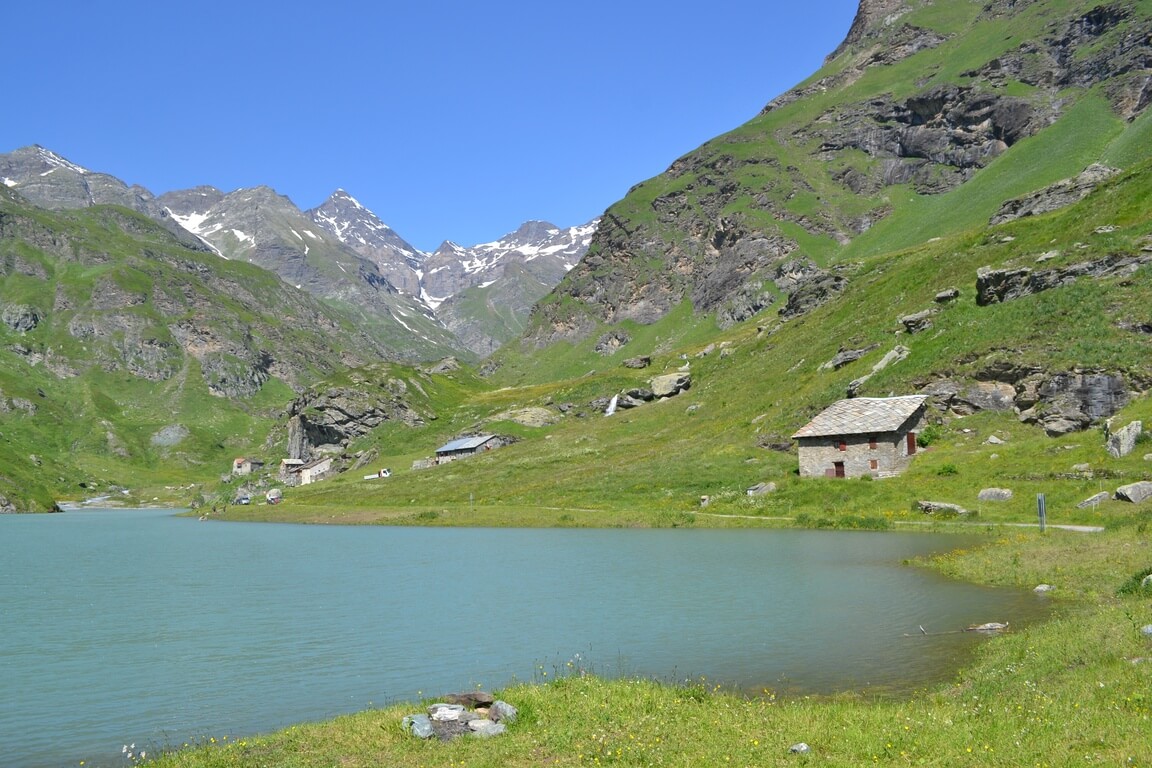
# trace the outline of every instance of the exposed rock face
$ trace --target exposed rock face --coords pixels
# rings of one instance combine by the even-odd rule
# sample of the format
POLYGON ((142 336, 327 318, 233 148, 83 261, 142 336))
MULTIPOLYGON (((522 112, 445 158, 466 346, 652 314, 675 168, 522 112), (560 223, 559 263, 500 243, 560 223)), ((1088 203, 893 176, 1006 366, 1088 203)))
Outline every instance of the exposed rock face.
POLYGON ((939 407, 960 416, 970 415, 979 411, 1010 411, 1016 407, 1016 388, 1010 384, 996 381, 982 381, 962 383, 951 380, 940 380, 921 389, 921 393, 931 395, 939 407))
POLYGON ((981 306, 1008 301, 1072 283, 1082 278, 1095 278, 1099 279, 1130 275, 1143 265, 1152 261, 1152 255, 1143 254, 1135 255, 1112 254, 1096 261, 1081 263, 1062 268, 1047 270, 1034 270, 1026 268, 993 269, 985 267, 978 270, 976 286, 976 303, 981 306))
POLYGON ((1095 189, 1099 184, 1118 173, 1118 170, 1094 163, 1074 178, 1061 181, 1028 196, 1007 201, 991 219, 989 224, 996 225, 1023 217, 1047 213, 1080 201, 1095 189))
POLYGON ((1130 394, 1124 378, 1118 374, 1075 372, 1053 374, 1041 383, 1037 390, 1038 404, 1020 413, 1021 422, 1040 424, 1049 435, 1055 436, 1085 429, 1094 422, 1114 414, 1129 402, 1130 394))
POLYGON ((1009 364, 996 364, 979 373, 976 381, 962 382, 944 379, 925 386, 920 392, 932 396, 938 407, 961 416, 985 410, 996 411, 1016 410, 1021 422, 1039 424, 1051 436, 1082 430, 1112 415, 1128 404, 1133 394, 1130 384, 1122 373, 1078 370, 1050 373, 1034 368, 1009 364))
MULTIPOLYGON (((603 323, 654 322, 688 298, 697 312, 714 312, 721 327, 746 320, 768 307, 775 293, 762 290, 782 263, 803 257, 801 244, 809 238, 845 244, 893 211, 888 188, 909 184, 922 194, 937 194, 958 188, 1019 142, 1045 131, 1076 103, 1068 88, 1103 90, 1123 117, 1131 118, 1145 110, 1152 99, 1152 22, 1145 11, 1119 1, 1084 12, 1054 8, 1043 32, 964 73, 961 82, 940 83, 942 33, 912 25, 910 17, 929 3, 906 0, 863 0, 847 37, 832 55, 828 74, 772 100, 759 118, 677 160, 662 176, 636 186, 625 200, 609 209, 586 257, 530 319, 527 341, 538 346, 587 336, 603 323), (895 95, 881 87, 867 92, 870 72, 916 55, 924 59, 924 83, 912 92, 895 95), (799 101, 822 106, 823 111, 791 109, 799 101), (789 160, 800 152, 809 163, 789 160)), ((787 289, 783 318, 795 317, 843 288, 841 274, 787 289)), ((1005 215, 1024 215, 1057 204, 1064 192, 1075 195, 1106 171, 1095 168, 1063 190, 1058 187, 1009 205, 1005 215)), ((1022 18, 1032 4, 1023 0, 988 0, 975 21, 1022 18)), ((978 34, 974 27, 959 34, 978 34)))
POLYGON ((412 426, 421 425, 425 418, 407 403, 408 386, 403 379, 393 377, 381 380, 376 387, 333 387, 318 391, 305 392, 288 406, 288 458, 307 460, 313 458, 318 448, 341 449, 354 439, 365 434, 386 421, 399 421, 412 426))
POLYGON ((880 175, 867 182, 856 176, 845 177, 846 182, 862 191, 878 189, 882 186, 910 183, 923 193, 940 193, 958 186, 1018 141, 1034 134, 1050 120, 1048 115, 1038 114, 1032 102, 973 88, 949 85, 939 86, 901 101, 875 101, 842 110, 837 116, 835 125, 821 128, 821 152, 830 155, 854 148, 882 161, 880 175))

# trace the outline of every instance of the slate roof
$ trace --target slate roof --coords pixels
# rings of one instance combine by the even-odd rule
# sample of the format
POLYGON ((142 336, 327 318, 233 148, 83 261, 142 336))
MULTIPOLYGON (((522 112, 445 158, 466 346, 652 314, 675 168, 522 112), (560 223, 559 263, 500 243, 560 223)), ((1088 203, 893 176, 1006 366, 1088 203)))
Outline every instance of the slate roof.
POLYGON ((436 450, 437 454, 478 448, 487 442, 493 439, 495 435, 481 435, 453 440, 436 450))
POLYGON ((819 414, 791 437, 795 438, 816 437, 856 434, 873 434, 895 431, 916 412, 929 397, 922 395, 886 398, 855 398, 838 401, 819 414))

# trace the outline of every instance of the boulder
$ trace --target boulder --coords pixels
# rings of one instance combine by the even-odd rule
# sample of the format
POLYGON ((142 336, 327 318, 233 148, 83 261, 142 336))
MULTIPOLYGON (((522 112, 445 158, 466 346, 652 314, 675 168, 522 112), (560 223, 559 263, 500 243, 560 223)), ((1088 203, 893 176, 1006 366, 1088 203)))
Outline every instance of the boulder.
POLYGON ((954 300, 959 297, 959 289, 952 287, 937 293, 934 299, 937 303, 946 303, 954 300))
POLYGON ((979 491, 978 498, 981 501, 1007 501, 1013 498, 1013 491, 1009 489, 999 488, 987 488, 979 491))
POLYGON ((637 357, 629 358, 622 363, 624 367, 632 369, 643 369, 649 367, 651 364, 651 356, 639 356, 637 357))
POLYGON ((1056 588, 1051 585, 1047 584, 1039 584, 1033 589, 1034 593, 1040 594, 1044 594, 1052 591, 1056 588))
POLYGON ((1134 450, 1137 439, 1142 432, 1142 421, 1134 421, 1119 430, 1108 435, 1106 445, 1107 452, 1114 458, 1120 458, 1128 455, 1134 450))
POLYGON ((686 372, 678 372, 654 377, 650 382, 650 388, 655 398, 665 398, 674 396, 690 388, 691 384, 691 375, 686 372))
POLYGON ((904 326, 906 332, 910 334, 919 333, 931 329, 933 325, 931 318, 933 310, 924 310, 919 312, 899 318, 899 322, 904 326))
POLYGON ((494 698, 490 693, 482 691, 469 691, 467 692, 449 694, 444 697, 444 701, 449 704, 460 705, 466 707, 486 707, 491 706, 494 702, 494 698))
POLYGON ((1146 481, 1140 481, 1138 482, 1122 486, 1116 490, 1115 495, 1116 499, 1133 503, 1138 504, 1144 501, 1152 496, 1152 482, 1146 481))
POLYGON ((431 738, 434 732, 431 720, 428 715, 424 714, 406 715, 402 721, 402 726, 405 731, 418 738, 425 739, 431 738))
POLYGON ((506 731, 506 727, 503 723, 499 723, 486 719, 472 720, 468 724, 469 729, 478 737, 486 738, 502 734, 506 731))
POLYGON ((496 700, 491 705, 489 711, 489 718, 497 722, 510 724, 515 722, 518 717, 518 709, 511 704, 502 700, 496 700))
POLYGON ((756 496, 763 495, 775 492, 777 487, 775 483, 771 482, 763 482, 752 486, 747 489, 747 496, 756 496))
POLYGON ((931 515, 938 515, 943 517, 960 516, 968 516, 973 515, 973 513, 957 504, 922 500, 917 502, 917 506, 921 512, 931 515))
POLYGON ((820 366, 818 370, 839 370, 841 367, 857 360, 869 352, 877 348, 880 344, 874 344, 863 348, 848 350, 841 348, 834 357, 820 366))

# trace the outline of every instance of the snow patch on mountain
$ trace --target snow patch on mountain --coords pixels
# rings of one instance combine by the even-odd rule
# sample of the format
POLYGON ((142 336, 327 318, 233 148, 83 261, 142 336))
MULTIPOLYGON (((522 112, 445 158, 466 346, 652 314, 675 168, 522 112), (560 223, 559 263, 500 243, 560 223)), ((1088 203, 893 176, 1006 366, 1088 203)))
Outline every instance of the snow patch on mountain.
MULTIPOLYGON (((59 168, 66 169, 82 175, 89 174, 89 170, 70 161, 42 147, 38 147, 38 155, 44 162, 59 168)), ((52 171, 50 171, 40 174, 44 176, 52 171)))

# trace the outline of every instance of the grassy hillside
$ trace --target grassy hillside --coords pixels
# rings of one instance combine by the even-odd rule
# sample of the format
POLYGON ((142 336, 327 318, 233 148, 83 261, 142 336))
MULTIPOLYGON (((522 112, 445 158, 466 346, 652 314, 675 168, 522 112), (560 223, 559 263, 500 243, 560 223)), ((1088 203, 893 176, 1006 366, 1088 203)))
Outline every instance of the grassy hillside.
MULTIPOLYGON (((601 524, 608 515, 657 515, 647 520, 690 525, 702 494, 713 497, 708 512, 761 516, 866 517, 871 525, 924 519, 911 505, 928 497, 979 509, 980 520, 1031 520, 1037 492, 1046 493, 1054 520, 1096 524, 1130 509, 1113 500, 1094 510, 1076 510, 1075 504, 1102 489, 1152 476, 1151 446, 1122 459, 1108 457, 1099 428, 1051 439, 1038 426, 1022 424, 1013 411, 980 413, 962 418, 934 411, 934 441, 902 479, 835 483, 798 477, 789 436, 899 344, 909 349, 908 358, 870 377, 860 395, 911 394, 944 377, 970 383, 1001 362, 1048 371, 1117 370, 1143 389, 1152 381, 1148 335, 1138 329, 1152 323, 1152 267, 1145 265, 1129 276, 1080 281, 989 307, 975 304, 975 281, 978 268, 1028 265, 1056 269, 1117 254, 1147 255, 1152 243, 1152 165, 1145 164, 1117 177, 1077 206, 991 228, 981 227, 904 250, 861 258, 844 266, 850 284, 840 298, 790 323, 763 317, 721 333, 686 308, 651 326, 626 326, 632 340, 608 357, 595 352, 596 337, 521 357, 509 354, 481 391, 462 391, 456 406, 438 410, 440 418, 417 430, 393 427, 372 446, 395 474, 383 483, 350 476, 292 491, 279 516, 450 522, 457 511, 483 509, 510 522, 524 509, 544 506, 555 511, 531 514, 532 521, 566 525, 601 524), (688 365, 693 387, 674 398, 605 417, 593 403, 688 365), (427 470, 411 471, 411 463, 460 433, 490 432, 517 437, 520 442, 487 455, 427 470), (508 412, 528 407, 543 407, 555 413, 555 425, 530 428, 510 421, 508 412), (932 330, 910 335, 896 319, 935 306, 932 330), (1017 494, 1011 503, 977 505, 976 492, 988 486, 1009 487, 1017 494), (873 349, 836 372, 821 368, 843 348, 873 349), (752 500, 743 493, 748 486, 766 481, 778 483, 777 493, 752 500), (653 354, 652 367, 636 371, 621 364, 637 353, 653 354), (941 306, 933 297, 950 286, 960 290, 958 300, 941 306), (1079 464, 1092 465, 1092 474, 1072 471, 1079 464), (1004 444, 985 442, 994 433, 1004 444)), ((1117 426, 1136 419, 1152 424, 1152 401, 1140 396, 1112 419, 1117 426)))
POLYGON ((6 189, 0 209, 0 493, 17 509, 47 510, 55 500, 73 500, 109 495, 139 504, 159 500, 186 503, 228 468, 233 457, 261 447, 277 415, 298 388, 353 363, 373 360, 381 351, 341 315, 257 267, 186 248, 150 219, 124 209, 105 207, 54 213, 30 206, 6 189))

